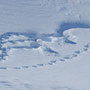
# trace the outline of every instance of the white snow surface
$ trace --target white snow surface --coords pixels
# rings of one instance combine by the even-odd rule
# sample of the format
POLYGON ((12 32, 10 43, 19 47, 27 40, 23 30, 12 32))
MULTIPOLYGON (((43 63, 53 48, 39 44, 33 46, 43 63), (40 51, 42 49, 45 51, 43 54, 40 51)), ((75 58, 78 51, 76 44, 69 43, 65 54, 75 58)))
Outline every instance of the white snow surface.
MULTIPOLYGON (((0 89, 3 90, 43 90, 41 89, 46 90, 89 90, 90 88, 89 84, 90 82, 90 69, 89 71, 90 66, 89 61, 90 63, 89 57, 90 59, 90 39, 89 41, 90 33, 90 29, 83 29, 77 28, 79 29, 70 29, 66 31, 63 34, 65 35, 62 37, 54 37, 56 36, 48 37, 52 40, 48 41, 44 41, 40 39, 38 40, 37 38, 37 43, 41 44, 37 47, 26 48, 28 47, 26 46, 30 46, 30 43, 26 44, 22 42, 16 40, 16 36, 14 39, 12 38, 15 43, 19 42, 22 44, 16 44, 9 42, 9 40, 8 38, 4 44, 7 46, 4 48, 8 49, 6 51, 7 55, 5 57, 4 55, 4 60, 1 60, 0 65, 0 89), (73 36, 77 38, 77 40, 76 44, 73 44, 65 42, 65 40, 64 40, 67 36, 71 38, 68 38, 73 41, 73 36), (12 44, 7 44, 8 42, 12 44), (86 37, 83 36, 86 34, 86 37), (24 46, 23 48, 21 47, 24 46)), ((31 40, 28 40, 28 42, 31 42, 31 40)), ((17 39, 21 39, 19 38, 17 38, 17 39)))
POLYGON ((0 0, 0 32, 1 34, 9 31, 14 32, 28 32, 35 31, 41 33, 53 33, 62 22, 66 22, 77 21, 81 22, 90 23, 90 17, 89 19, 90 14, 89 9, 90 11, 90 0, 0 0))
POLYGON ((90 25, 89 27, 90 17, 89 19, 90 14, 89 9, 90 11, 90 1, 88 0, 0 0, 0 90, 90 90, 90 36, 90 25), (61 25, 66 22, 67 25, 74 23, 75 24, 79 23, 77 27, 71 27, 69 26, 66 28, 65 24, 61 25), (86 25, 88 26, 84 26, 84 24, 86 25), (65 29, 62 28, 64 27, 65 29))

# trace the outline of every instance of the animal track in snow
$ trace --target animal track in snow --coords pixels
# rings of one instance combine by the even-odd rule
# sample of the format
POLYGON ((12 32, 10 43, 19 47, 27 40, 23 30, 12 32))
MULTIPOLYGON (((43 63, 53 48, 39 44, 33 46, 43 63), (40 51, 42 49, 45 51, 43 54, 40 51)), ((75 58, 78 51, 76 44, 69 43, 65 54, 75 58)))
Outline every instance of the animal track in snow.
MULTIPOLYGON (((25 69, 32 68, 36 68, 45 66, 50 65, 50 66, 57 63, 57 61, 66 61, 66 60, 78 57, 78 55, 84 52, 85 52, 85 50, 79 51, 81 50, 79 50, 75 51, 72 55, 68 56, 65 56, 59 59, 59 58, 55 60, 52 60, 46 64, 38 64, 30 66, 27 65, 21 66, 16 67, 18 66, 15 67, 0 67, 0 71, 2 68, 2 70, 6 70, 11 68, 12 69, 23 69, 27 68, 25 69)), ((90 45, 88 43, 87 46, 88 44, 88 50, 90 45)), ((86 45, 83 47, 86 48, 86 45)))
MULTIPOLYGON (((78 48, 78 43, 79 45, 78 41, 77 43, 75 42, 74 44, 73 39, 71 39, 73 35, 72 34, 67 32, 67 33, 63 34, 67 36, 61 36, 59 37, 56 35, 57 36, 49 34, 45 35, 41 35, 34 33, 29 34, 27 33, 8 32, 0 36, 0 59, 2 63, 2 59, 4 62, 10 54, 10 50, 12 51, 12 49, 19 50, 24 49, 22 50, 26 49, 33 50, 36 52, 36 51, 40 51, 41 53, 46 55, 46 57, 50 57, 48 58, 55 57, 53 58, 49 61, 48 61, 45 63, 43 62, 30 65, 24 64, 26 65, 21 65, 10 67, 9 65, 8 67, 2 66, 1 65, 0 70, 1 70, 5 69, 4 70, 12 68, 13 69, 25 69, 32 68, 43 67, 49 65, 53 65, 57 63, 57 61, 64 61, 78 57, 82 52, 85 52, 89 50, 90 45, 89 43, 84 45, 83 43, 83 46, 79 48, 81 49, 78 48), (71 49, 69 50, 67 49, 69 48, 71 47, 71 49), (69 51, 69 52, 65 52, 65 51, 69 51), (69 37, 70 35, 70 39, 69 37)), ((13 52, 11 52, 12 56, 13 54, 13 52)))

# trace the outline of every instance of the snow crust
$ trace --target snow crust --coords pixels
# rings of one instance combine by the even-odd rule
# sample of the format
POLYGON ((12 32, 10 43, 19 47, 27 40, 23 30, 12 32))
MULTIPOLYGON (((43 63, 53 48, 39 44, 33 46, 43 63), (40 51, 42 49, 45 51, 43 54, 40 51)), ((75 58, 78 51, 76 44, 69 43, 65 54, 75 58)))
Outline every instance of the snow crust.
POLYGON ((90 69, 89 71, 90 65, 90 17, 89 19, 90 14, 89 9, 90 11, 90 1, 88 0, 0 0, 0 90, 90 90, 90 69))
POLYGON ((18 90, 19 88, 23 90, 43 90, 41 89, 48 90, 88 90, 90 89, 89 85, 90 81, 90 77, 89 76, 90 72, 89 68, 90 68, 89 60, 90 48, 90 41, 88 37, 90 37, 90 29, 84 29, 80 28, 74 29, 70 29, 63 32, 63 36, 61 37, 50 36, 46 37, 48 38, 47 40, 43 40, 42 37, 38 37, 34 42, 34 38, 32 39, 24 34, 18 35, 15 33, 11 34, 13 33, 8 34, 7 33, 8 37, 5 42, 5 36, 2 40, 2 51, 1 49, 2 53, 4 48, 7 51, 3 52, 5 53, 1 59, 2 59, 0 63, 0 85, 2 90, 6 90, 5 89, 8 88, 7 90, 18 90), (70 40, 75 43, 66 42, 68 41, 66 40, 70 40), (84 37, 85 33, 88 36, 84 37), (36 43, 38 46, 35 47, 36 43), (12 39, 11 37, 14 35, 14 36, 12 39), (23 42, 28 42, 27 44, 23 42), (21 35, 22 37, 22 38, 20 37, 21 35), (31 43, 35 42, 34 43, 34 44, 31 43), (77 42, 76 40, 77 38, 77 42))

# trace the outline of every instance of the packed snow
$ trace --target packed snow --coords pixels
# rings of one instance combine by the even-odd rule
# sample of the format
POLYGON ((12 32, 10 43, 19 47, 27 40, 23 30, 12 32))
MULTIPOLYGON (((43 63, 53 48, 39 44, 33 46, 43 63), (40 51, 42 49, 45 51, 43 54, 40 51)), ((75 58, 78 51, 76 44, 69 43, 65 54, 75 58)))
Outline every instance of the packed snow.
POLYGON ((90 65, 90 32, 90 17, 89 19, 90 14, 89 9, 90 1, 88 0, 25 0, 4 0, 0 0, 0 90, 90 90, 90 69, 89 71, 90 65))

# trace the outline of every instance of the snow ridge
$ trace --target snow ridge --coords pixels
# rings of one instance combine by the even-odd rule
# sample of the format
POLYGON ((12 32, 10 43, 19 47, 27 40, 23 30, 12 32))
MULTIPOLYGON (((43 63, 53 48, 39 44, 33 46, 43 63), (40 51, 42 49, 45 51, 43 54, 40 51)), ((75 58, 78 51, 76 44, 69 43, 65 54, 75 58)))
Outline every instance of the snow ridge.
POLYGON ((0 38, 0 46, 1 46, 0 48, 1 52, 0 57, 1 63, 3 59, 4 60, 8 60, 8 58, 10 54, 10 53, 13 49, 16 50, 22 49, 26 50, 24 49, 34 50, 35 52, 38 51, 44 54, 46 54, 46 57, 50 57, 51 58, 50 60, 45 63, 43 62, 44 63, 39 63, 31 65, 22 65, 10 67, 2 66, 1 65, 0 69, 4 69, 5 70, 10 68, 14 69, 29 68, 34 68, 41 67, 49 65, 54 65, 60 61, 65 61, 70 60, 78 56, 82 53, 89 50, 90 44, 90 43, 86 44, 87 43, 84 43, 81 49, 77 49, 77 47, 78 47, 80 43, 79 44, 77 36, 73 35, 73 33, 71 33, 75 30, 71 29, 63 32, 63 36, 57 37, 58 36, 48 35, 39 35, 34 33, 28 34, 26 33, 8 32, 0 36, 1 40, 0 38), (67 51, 66 54, 63 54, 62 50, 66 51, 64 50, 66 49, 67 50, 69 46, 72 48, 74 48, 74 50, 68 50, 69 54, 67 54, 67 51), (51 57, 54 57, 53 60, 51 57), (67 48, 64 49, 64 47, 65 47, 67 48))

